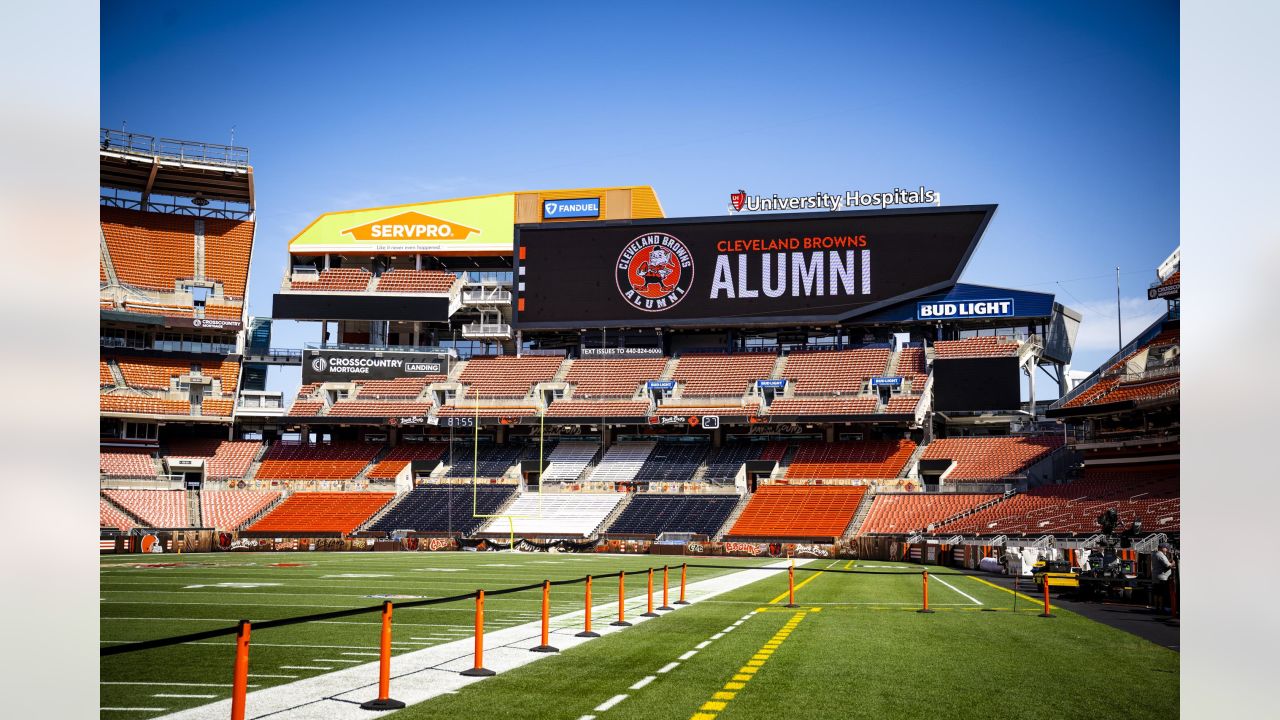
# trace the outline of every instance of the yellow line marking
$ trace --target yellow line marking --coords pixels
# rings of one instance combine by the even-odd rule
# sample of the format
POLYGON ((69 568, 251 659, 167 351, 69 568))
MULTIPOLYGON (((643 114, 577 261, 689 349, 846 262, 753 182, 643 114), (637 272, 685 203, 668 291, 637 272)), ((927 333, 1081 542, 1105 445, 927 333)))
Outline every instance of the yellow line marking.
MULTIPOLYGON (((723 684, 723 689, 713 692, 712 699, 706 702, 691 716, 690 720, 715 720, 717 713, 725 709, 729 701, 733 700, 740 690, 745 689, 746 685, 765 663, 790 630, 785 628, 765 644, 775 647, 763 647, 756 652, 749 661, 734 674, 731 680, 723 684)), ((806 615, 806 610, 800 610, 793 615, 787 626, 794 628, 806 615)))
POLYGON ((759 668, 757 667, 751 667, 745 666, 740 668, 738 672, 748 674, 754 674, 758 672, 759 668))
POLYGON ((720 711, 724 709, 727 703, 719 701, 708 701, 701 706, 700 710, 709 710, 720 711))
POLYGON ((735 674, 731 679, 736 683, 741 683, 751 680, 751 675, 735 674))
POLYGON ((851 569, 854 560, 849 560, 845 565, 843 569, 851 569))
POLYGON ((691 718, 691 720, 713 720, 717 715, 710 713, 695 713, 691 718))
POLYGON ((713 694, 713 698, 717 700, 733 700, 737 693, 732 692, 718 691, 713 694))
POLYGON ((745 682, 727 682, 724 686, 725 689, 730 690, 742 690, 745 686, 745 682))
MULTIPOLYGON (((1043 604, 1043 599, 1036 599, 1022 593, 997 585, 986 580, 969 574, 970 578, 980 583, 1027 600, 1033 604, 1043 604)), ((1050 608, 1054 607, 1051 603, 1050 608)))
MULTIPOLYGON (((821 571, 817 571, 812 575, 794 586, 794 590, 797 591, 805 585, 813 580, 823 572, 821 571)), ((790 591, 786 591, 770 601, 770 604, 776 604, 787 597, 790 591)))

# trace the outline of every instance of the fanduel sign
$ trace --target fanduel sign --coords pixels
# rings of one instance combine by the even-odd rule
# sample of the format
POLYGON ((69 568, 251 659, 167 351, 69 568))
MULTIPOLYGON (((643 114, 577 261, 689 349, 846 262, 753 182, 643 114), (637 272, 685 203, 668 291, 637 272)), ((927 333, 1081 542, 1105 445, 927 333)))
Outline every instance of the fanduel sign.
POLYGON ((952 319, 998 317, 1008 317, 1014 315, 1014 303, 1012 299, 995 299, 953 302, 921 302, 917 304, 917 319, 952 319))
POLYGON ((543 219, 572 218, 594 218, 600 216, 600 198, 581 198, 579 199, 545 200, 543 204, 543 219))

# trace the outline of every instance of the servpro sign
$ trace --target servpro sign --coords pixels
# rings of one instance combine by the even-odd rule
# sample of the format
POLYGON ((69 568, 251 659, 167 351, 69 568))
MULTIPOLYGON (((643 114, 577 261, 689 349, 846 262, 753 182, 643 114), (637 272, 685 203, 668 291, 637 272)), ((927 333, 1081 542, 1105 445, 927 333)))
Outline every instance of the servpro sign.
POLYGON ((515 207, 513 195, 508 194, 331 213, 321 216, 289 242, 289 253, 302 255, 332 253, 371 254, 428 253, 442 255, 503 255, 511 253, 515 207))
POLYGON ((424 241, 448 239, 464 240, 475 234, 481 233, 477 229, 414 211, 409 211, 376 221, 358 226, 342 231, 358 240, 369 241, 394 240, 424 241))

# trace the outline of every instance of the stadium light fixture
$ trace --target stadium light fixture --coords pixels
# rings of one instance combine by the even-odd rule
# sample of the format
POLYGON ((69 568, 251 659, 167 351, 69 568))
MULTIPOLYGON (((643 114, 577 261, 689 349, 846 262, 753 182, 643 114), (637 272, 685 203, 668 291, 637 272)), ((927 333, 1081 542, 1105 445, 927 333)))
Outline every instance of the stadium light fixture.
POLYGON ((204 194, 198 192, 192 200, 193 204, 199 207, 203 207, 208 205, 210 201, 202 195, 204 194))

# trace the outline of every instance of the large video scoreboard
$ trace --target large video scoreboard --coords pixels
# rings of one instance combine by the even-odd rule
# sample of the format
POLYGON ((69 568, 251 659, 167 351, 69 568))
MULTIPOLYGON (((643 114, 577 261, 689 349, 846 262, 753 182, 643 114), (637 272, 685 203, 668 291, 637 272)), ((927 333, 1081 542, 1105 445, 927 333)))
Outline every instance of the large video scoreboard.
POLYGON ((994 211, 995 205, 978 206, 677 219, 518 226, 515 235, 516 286, 514 324, 527 329, 668 326, 739 326, 838 322, 955 284, 994 211))

